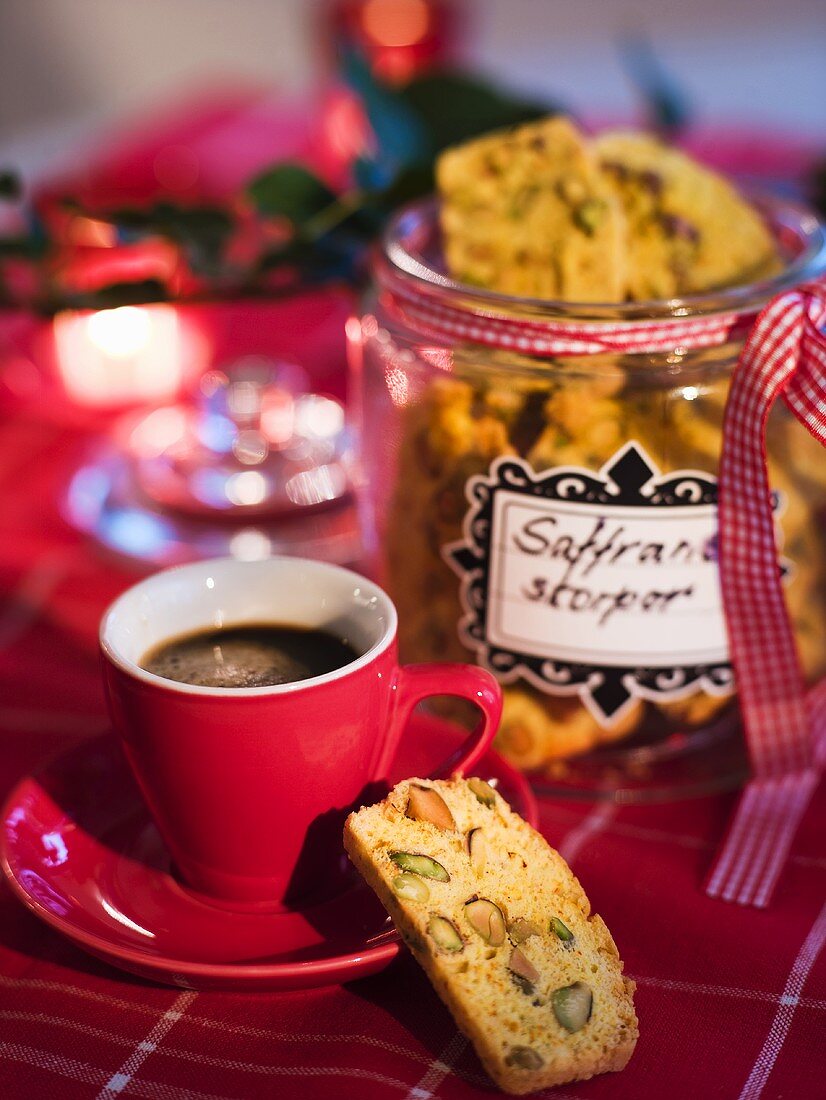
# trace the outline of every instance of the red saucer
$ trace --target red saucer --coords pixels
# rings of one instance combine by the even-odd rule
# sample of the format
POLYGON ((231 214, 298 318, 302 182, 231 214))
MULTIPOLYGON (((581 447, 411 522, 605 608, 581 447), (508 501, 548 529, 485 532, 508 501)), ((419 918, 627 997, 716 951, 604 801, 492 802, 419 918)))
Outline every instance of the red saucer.
MULTIPOLYGON (((229 912, 199 900, 182 888, 171 874, 168 854, 146 810, 114 736, 109 735, 78 746, 18 783, 4 806, 0 844, 1 865, 15 893, 33 913, 96 956, 143 977, 187 988, 288 990, 339 983, 376 973, 402 950, 399 937, 374 895, 359 879, 343 894, 307 910, 279 913, 229 912)), ((466 733, 440 719, 416 715, 400 752, 394 778, 424 773, 460 743, 466 733)), ((531 824, 537 824, 537 806, 526 780, 494 752, 489 752, 476 772, 495 782, 508 802, 531 824)))

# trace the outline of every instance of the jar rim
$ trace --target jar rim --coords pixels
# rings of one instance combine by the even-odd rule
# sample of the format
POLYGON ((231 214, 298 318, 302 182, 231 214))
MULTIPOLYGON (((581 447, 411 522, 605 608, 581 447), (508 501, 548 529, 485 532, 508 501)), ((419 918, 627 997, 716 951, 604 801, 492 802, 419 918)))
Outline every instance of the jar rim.
POLYGON ((515 296, 464 284, 450 278, 436 263, 439 239, 438 201, 434 196, 401 207, 388 222, 382 237, 375 270, 381 285, 404 284, 409 293, 419 294, 468 314, 486 317, 495 314, 534 321, 642 322, 728 314, 754 314, 773 297, 826 273, 826 224, 807 205, 753 189, 744 189, 744 193, 766 220, 787 263, 777 275, 750 283, 676 298, 624 303, 589 303, 515 296))

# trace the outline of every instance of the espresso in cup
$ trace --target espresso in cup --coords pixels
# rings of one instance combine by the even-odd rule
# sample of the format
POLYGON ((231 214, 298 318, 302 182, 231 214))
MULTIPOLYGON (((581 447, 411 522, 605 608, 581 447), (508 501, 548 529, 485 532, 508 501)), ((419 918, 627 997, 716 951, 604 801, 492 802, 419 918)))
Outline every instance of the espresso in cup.
POLYGON ((232 689, 273 686, 292 683, 328 674, 349 664, 361 654, 347 639, 324 629, 265 623, 244 625, 191 632, 160 643, 146 652, 138 663, 148 672, 183 684, 232 689))
POLYGON ((453 664, 404 667, 398 664, 395 608, 387 595, 367 578, 324 562, 274 557, 252 562, 222 559, 193 563, 156 573, 124 592, 105 613, 101 626, 104 682, 112 720, 134 775, 183 883, 203 900, 226 907, 291 909, 312 904, 346 887, 350 881, 340 842, 345 815, 391 779, 394 758, 412 710, 428 696, 456 695, 477 705, 483 718, 458 752, 426 769, 426 774, 473 767, 493 738, 501 710, 501 694, 494 678, 482 668, 453 664), (287 682, 190 682, 182 677, 183 658, 206 654, 199 680, 216 675, 215 646, 220 646, 223 666, 237 662, 244 678, 272 665, 275 650, 287 682), (181 659, 158 674, 147 664, 164 656, 181 659))

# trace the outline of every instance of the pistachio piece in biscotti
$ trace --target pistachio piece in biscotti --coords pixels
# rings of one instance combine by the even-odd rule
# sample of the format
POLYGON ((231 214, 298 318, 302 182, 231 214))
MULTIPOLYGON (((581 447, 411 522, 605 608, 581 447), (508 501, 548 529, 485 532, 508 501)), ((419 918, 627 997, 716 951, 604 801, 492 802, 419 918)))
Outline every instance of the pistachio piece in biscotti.
POLYGON ((524 1046, 513 1046, 509 1051, 505 1058, 506 1064, 510 1066, 525 1070, 534 1071, 540 1070, 544 1065, 544 1061, 537 1051, 530 1047, 524 1046))
POLYGON ((406 872, 395 877, 392 882, 392 890, 398 897, 423 903, 428 902, 430 895, 430 890, 424 881, 416 875, 406 872))
POLYGON ((442 882, 447 882, 451 879, 446 869, 437 861, 426 855, 401 851, 390 852, 390 859, 401 869, 410 873, 442 882))
POLYGON ((477 898, 466 903, 464 909, 465 918, 473 930, 488 944, 493 947, 499 947, 504 943, 506 935, 505 921, 501 911, 497 905, 488 899, 484 898, 477 898))
POLYGON ((507 967, 513 981, 526 996, 534 996, 537 991, 537 986, 540 981, 540 973, 519 947, 513 947, 508 960, 507 967))
POLYGON ((467 780, 468 786, 478 801, 484 805, 493 808, 496 804, 496 793, 492 786, 486 781, 476 777, 472 777, 467 780))
POLYGON ((427 929, 428 934, 436 945, 443 951, 450 953, 456 953, 462 951, 464 947, 464 942, 455 925, 447 918, 437 914, 432 914, 428 922, 427 929))
POLYGON ((471 865, 477 874, 482 874, 485 868, 487 860, 487 844, 484 833, 481 828, 475 828, 468 835, 467 844, 471 865))
POLYGON ((590 987, 581 980, 568 986, 555 990, 551 999, 554 1014, 561 1026, 571 1033, 579 1031, 590 1019, 592 1011, 593 997, 590 987))
POLYGON ((511 941, 514 945, 518 945, 524 942, 531 937, 540 935, 541 931, 538 925, 534 922, 521 917, 512 921, 508 928, 508 935, 511 941))
POLYGON ((411 784, 406 815, 413 820, 426 821, 443 830, 456 830, 455 821, 445 801, 433 788, 411 784))
POLYGON ((552 916, 550 920, 550 930, 556 935, 558 939, 564 943, 569 943, 574 940, 574 935, 566 925, 556 916, 552 916))

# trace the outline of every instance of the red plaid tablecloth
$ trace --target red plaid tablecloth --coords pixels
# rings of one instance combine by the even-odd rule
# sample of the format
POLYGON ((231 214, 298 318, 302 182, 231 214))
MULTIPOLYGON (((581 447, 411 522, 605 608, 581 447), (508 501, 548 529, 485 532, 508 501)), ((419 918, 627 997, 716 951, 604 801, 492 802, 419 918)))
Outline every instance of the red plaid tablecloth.
MULTIPOLYGON (((134 979, 89 957, 28 915, 4 884, 0 889, 0 1097, 10 1100, 131 1096, 173 1100, 292 1097, 367 1100, 467 1100, 493 1091, 474 1055, 412 960, 405 956, 382 974, 347 986, 281 995, 180 992, 134 979)), ((547 838, 567 856, 617 940, 629 974, 637 981, 641 1039, 627 1071, 543 1094, 583 1100, 698 1097, 804 1099, 823 1096, 826 1089, 826 952, 826 857, 822 829, 826 795, 822 791, 809 808, 773 906, 763 913, 707 899, 701 887, 734 801, 730 795, 652 808, 544 802, 540 821, 547 838)), ((76 438, 57 428, 17 417, 0 424, 0 795, 43 758, 107 728, 97 668, 95 626, 105 604, 134 578, 105 563, 58 519, 55 503, 76 438)))

